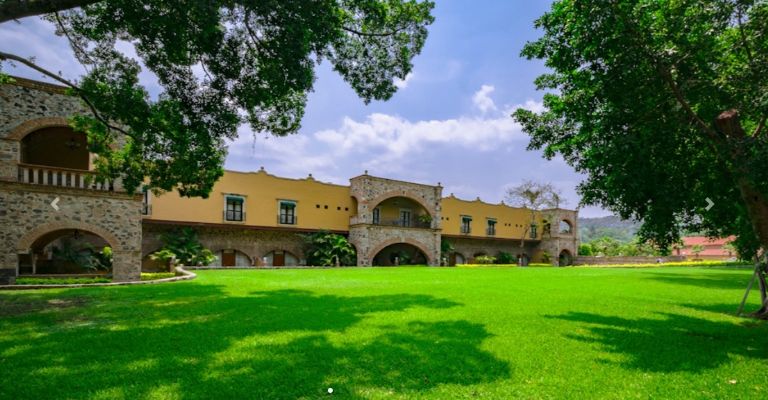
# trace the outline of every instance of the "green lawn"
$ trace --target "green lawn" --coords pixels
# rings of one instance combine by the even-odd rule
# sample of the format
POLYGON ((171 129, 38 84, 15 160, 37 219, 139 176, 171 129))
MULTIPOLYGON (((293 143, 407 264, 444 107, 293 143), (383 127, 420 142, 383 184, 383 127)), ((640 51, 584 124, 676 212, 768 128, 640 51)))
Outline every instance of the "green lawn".
MULTIPOLYGON (((609 269, 601 268, 420 268, 198 271, 198 280, 157 285, 0 293, 0 399, 93 398, 435 398, 758 398, 768 393, 768 324, 732 316, 752 272, 748 269, 698 268, 609 269)), ((750 310, 757 306, 757 296, 750 299, 750 310)))

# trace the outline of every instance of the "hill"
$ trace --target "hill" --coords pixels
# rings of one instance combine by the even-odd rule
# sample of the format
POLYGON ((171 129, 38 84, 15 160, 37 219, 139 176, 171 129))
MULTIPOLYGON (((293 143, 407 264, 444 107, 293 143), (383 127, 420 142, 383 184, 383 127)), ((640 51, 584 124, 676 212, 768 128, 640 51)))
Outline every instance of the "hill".
POLYGON ((607 236, 621 242, 631 242, 634 238, 641 224, 640 222, 623 220, 616 216, 604 216, 606 217, 586 218, 578 218, 579 232, 579 236, 582 243, 591 241, 595 239, 607 236))

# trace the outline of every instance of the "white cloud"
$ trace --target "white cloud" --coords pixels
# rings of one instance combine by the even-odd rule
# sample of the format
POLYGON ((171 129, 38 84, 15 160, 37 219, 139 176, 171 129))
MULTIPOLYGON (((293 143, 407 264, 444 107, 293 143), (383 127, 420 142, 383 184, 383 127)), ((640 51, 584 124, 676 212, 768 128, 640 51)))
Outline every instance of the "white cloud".
POLYGON ((498 110, 493 100, 489 96, 495 89, 495 87, 491 85, 482 85, 480 89, 473 95, 472 99, 473 103, 481 112, 486 113, 493 110, 498 110))
POLYGON ((406 74, 405 79, 395 78, 394 81, 394 85, 399 89, 405 89, 413 79, 415 74, 411 72, 411 73, 406 74))

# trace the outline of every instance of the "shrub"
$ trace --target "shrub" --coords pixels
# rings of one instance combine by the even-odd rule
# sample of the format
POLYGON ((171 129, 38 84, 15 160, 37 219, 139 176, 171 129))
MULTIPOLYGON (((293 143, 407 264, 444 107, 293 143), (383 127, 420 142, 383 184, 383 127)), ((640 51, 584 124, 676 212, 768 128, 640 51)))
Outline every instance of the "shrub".
POLYGON ((82 284, 105 283, 112 282, 109 278, 104 277, 84 278, 76 278, 72 277, 68 278, 30 278, 25 277, 21 278, 16 278, 16 285, 47 285, 70 284, 82 284))
POLYGON ((344 236, 327 232, 319 232, 304 236, 307 247, 307 265, 328 266, 340 265, 347 266, 356 264, 356 252, 354 248, 344 236))
POLYGON ((496 260, 497 264, 513 264, 515 260, 514 259, 512 254, 507 252, 500 251, 497 255, 496 260))
POLYGON ((480 255, 482 256, 477 256, 475 259, 475 263, 480 264, 486 265, 489 264, 494 264, 496 260, 496 257, 484 255, 480 255))
POLYGON ((165 262, 174 258, 179 264, 194 266, 199 264, 207 266, 213 262, 216 258, 210 250, 206 248, 199 242, 196 231, 190 228, 183 228, 174 230, 161 236, 164 246, 158 251, 149 256, 151 259, 165 262))
POLYGON ((592 246, 587 243, 583 243, 579 245, 578 250, 578 255, 583 256, 591 256, 593 255, 592 246))
POLYGON ((148 281, 161 279, 170 278, 176 276, 175 273, 171 272, 161 272, 157 273, 141 273, 141 280, 144 281, 148 281))

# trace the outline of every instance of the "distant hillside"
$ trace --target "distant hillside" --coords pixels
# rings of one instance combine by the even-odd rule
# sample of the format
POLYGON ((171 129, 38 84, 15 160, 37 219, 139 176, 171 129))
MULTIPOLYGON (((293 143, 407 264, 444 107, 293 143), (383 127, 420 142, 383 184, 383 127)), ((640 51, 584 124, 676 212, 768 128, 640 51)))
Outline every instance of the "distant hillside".
POLYGON ((602 237, 607 236, 622 242, 629 242, 633 240, 640 226, 640 222, 628 221, 622 220, 616 216, 605 216, 607 217, 587 218, 578 218, 580 242, 587 242, 602 237))

